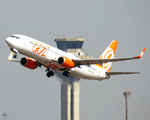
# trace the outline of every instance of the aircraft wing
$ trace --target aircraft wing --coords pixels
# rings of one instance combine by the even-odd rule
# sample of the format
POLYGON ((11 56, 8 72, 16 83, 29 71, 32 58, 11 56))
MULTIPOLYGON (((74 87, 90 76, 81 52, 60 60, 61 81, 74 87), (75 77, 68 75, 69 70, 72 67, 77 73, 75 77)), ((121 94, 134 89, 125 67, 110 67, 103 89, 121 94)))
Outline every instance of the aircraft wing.
POLYGON ((106 72, 107 75, 117 75, 130 74, 140 74, 140 72, 106 72))
POLYGON ((109 62, 113 62, 122 61, 136 59, 142 58, 143 55, 146 49, 146 46, 143 50, 138 56, 126 58, 120 58, 106 59, 79 59, 77 60, 73 59, 72 62, 73 60, 76 64, 77 65, 85 65, 96 64, 100 64, 109 62))

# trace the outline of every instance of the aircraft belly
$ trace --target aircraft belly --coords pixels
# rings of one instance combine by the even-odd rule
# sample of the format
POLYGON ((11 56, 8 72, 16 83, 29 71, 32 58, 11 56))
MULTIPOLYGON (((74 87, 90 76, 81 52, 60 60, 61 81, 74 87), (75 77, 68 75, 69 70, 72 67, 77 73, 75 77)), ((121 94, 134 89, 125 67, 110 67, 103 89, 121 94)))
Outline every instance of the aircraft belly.
POLYGON ((89 79, 100 80, 105 78, 98 75, 99 74, 92 73, 86 70, 81 69, 81 68, 76 67, 72 69, 71 70, 71 74, 76 77, 79 78, 85 79, 89 79))

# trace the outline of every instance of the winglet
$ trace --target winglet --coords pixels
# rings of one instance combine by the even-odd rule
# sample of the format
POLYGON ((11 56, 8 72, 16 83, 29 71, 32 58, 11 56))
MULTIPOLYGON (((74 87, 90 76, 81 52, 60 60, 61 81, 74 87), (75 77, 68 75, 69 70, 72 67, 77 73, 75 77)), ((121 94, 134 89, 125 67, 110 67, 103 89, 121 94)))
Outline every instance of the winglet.
POLYGON ((143 56, 146 49, 146 46, 140 54, 138 55, 140 56, 134 57, 138 59, 141 58, 143 57, 141 56, 143 56))

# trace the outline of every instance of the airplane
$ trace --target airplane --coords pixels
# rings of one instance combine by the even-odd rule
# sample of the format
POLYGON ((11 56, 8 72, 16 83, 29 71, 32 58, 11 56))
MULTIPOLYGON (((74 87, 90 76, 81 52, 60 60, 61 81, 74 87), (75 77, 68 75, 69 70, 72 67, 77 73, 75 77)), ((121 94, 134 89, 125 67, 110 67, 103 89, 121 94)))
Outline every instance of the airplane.
POLYGON ((111 75, 133 74, 139 74, 139 72, 111 72, 110 70, 112 63, 113 62, 129 60, 137 59, 142 58, 143 55, 146 49, 146 46, 139 55, 134 57, 122 58, 114 58, 118 42, 119 41, 113 40, 110 44, 98 59, 81 59, 70 53, 65 52, 59 49, 42 42, 33 38, 24 35, 18 34, 13 34, 5 40, 11 51, 10 55, 8 56, 8 60, 14 62, 20 62, 21 65, 32 70, 36 69, 38 67, 43 67, 43 65, 46 69, 46 74, 49 79, 52 76, 54 76, 54 72, 55 70, 61 72, 64 76, 68 77, 71 75, 77 78, 93 80, 98 80, 109 79, 111 75), (18 57, 18 53, 25 55, 26 57, 22 57, 20 61, 13 59, 18 57))

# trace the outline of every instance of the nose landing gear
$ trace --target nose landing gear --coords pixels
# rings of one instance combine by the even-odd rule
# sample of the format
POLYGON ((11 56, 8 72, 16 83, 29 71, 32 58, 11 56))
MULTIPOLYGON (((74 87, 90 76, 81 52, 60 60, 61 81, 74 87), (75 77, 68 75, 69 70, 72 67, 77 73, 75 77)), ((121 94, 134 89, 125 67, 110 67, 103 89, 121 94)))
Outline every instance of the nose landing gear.
POLYGON ((13 57, 16 58, 19 56, 16 54, 14 54, 13 57))
POLYGON ((13 58, 17 58, 18 56, 18 51, 14 48, 9 49, 12 51, 13 58), (15 54, 14 55, 14 53, 15 53, 15 54))

